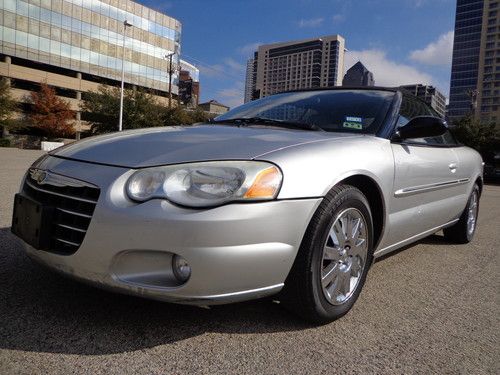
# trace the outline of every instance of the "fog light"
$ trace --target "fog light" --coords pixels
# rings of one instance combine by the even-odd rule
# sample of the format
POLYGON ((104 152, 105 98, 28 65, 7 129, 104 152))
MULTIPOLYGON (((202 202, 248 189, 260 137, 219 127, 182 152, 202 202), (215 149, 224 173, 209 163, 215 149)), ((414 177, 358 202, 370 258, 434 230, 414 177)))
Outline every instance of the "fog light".
POLYGON ((172 262, 173 272, 175 276, 179 281, 183 283, 187 281, 189 278, 191 274, 191 268, 187 261, 179 255, 175 255, 173 258, 172 262))

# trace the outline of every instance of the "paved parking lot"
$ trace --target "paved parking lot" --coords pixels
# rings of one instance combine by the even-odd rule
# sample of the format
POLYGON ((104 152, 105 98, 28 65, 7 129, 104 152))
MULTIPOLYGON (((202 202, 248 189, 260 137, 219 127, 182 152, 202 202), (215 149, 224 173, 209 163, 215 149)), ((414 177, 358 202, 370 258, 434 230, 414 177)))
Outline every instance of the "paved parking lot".
POLYGON ((482 197, 478 231, 475 240, 469 245, 450 245, 438 234, 374 263, 362 293, 353 310, 340 320, 322 327, 310 327, 270 301, 258 301, 206 309, 168 304, 108 293, 58 276, 33 263, 23 254, 20 244, 9 232, 13 198, 25 169, 41 152, 0 148, 0 301, 0 374, 137 373, 155 374, 200 373, 270 373, 274 374, 337 373, 423 373, 500 374, 500 257, 500 186, 486 186, 482 197))

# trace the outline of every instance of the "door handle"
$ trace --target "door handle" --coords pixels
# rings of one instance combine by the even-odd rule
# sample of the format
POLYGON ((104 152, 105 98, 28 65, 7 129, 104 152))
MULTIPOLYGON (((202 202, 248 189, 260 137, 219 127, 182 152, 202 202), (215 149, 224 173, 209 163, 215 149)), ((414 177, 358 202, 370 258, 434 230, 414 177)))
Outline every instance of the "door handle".
POLYGON ((453 173, 455 173, 457 168, 457 167, 456 163, 450 163, 449 166, 450 171, 453 173))

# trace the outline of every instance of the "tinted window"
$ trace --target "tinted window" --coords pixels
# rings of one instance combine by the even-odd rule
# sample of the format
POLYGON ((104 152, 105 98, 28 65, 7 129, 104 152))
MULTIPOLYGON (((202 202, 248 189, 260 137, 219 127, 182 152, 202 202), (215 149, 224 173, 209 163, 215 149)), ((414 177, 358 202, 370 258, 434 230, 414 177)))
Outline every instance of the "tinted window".
POLYGON ((376 133, 385 118, 395 93, 390 91, 372 90, 322 90, 320 91, 310 91, 283 93, 274 95, 250 102, 234 109, 221 116, 217 117, 216 120, 228 120, 238 118, 253 118, 257 117, 269 119, 313 124, 327 131, 349 132, 371 134, 376 133))
POLYGON ((439 117, 439 115, 430 107, 425 103, 419 99, 415 96, 410 94, 403 93, 402 101, 400 111, 400 115, 408 119, 411 119, 418 116, 434 116, 439 117))
MULTIPOLYGON (((403 95, 397 127, 401 127, 415 117, 422 116, 429 116, 440 117, 438 113, 425 103, 416 97, 410 94, 403 93, 403 95)), ((449 131, 441 136, 433 137, 411 139, 406 143, 413 143, 431 145, 457 145, 457 142, 449 131)))

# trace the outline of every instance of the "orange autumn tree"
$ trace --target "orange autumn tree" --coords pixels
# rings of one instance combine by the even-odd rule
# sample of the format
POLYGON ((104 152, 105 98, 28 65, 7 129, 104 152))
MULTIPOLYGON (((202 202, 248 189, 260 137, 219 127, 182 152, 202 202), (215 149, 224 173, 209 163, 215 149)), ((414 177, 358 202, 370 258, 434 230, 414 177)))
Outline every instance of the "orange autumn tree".
POLYGON ((45 83, 41 83, 40 92, 31 92, 30 96, 32 108, 29 118, 34 127, 41 129, 49 139, 53 138, 70 136, 74 131, 71 122, 74 117, 74 113, 70 108, 70 103, 57 96, 55 90, 45 83))

